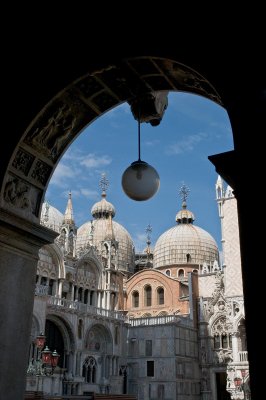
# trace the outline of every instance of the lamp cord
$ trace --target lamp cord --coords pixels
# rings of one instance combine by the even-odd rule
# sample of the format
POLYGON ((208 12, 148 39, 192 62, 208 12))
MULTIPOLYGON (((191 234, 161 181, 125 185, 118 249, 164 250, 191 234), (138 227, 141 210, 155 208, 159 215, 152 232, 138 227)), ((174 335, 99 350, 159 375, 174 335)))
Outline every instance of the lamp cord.
POLYGON ((140 152, 140 119, 138 119, 138 161, 141 161, 140 152))
POLYGON ((138 161, 141 161, 141 156, 140 141, 140 105, 138 105, 138 161))

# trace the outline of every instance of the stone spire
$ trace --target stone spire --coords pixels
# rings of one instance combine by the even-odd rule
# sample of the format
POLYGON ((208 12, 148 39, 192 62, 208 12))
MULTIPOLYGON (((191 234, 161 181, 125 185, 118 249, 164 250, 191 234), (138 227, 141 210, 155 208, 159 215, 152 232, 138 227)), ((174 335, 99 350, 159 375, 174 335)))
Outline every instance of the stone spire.
POLYGON ((104 239, 101 243, 103 259, 103 262, 106 268, 111 269, 111 268, 118 269, 118 243, 115 238, 112 220, 115 214, 115 209, 113 205, 106 200, 106 191, 109 185, 109 181, 106 177, 105 173, 103 173, 100 180, 99 185, 102 190, 101 196, 102 200, 94 204, 91 211, 92 215, 95 219, 102 220, 107 220, 105 226, 105 232, 104 239))
POLYGON ((69 195, 65 213, 58 240, 59 243, 65 256, 74 257, 76 256, 76 246, 77 232, 77 228, 74 221, 73 211, 72 198, 71 192, 69 192, 69 195))
POLYGON ((217 201, 223 198, 224 196, 224 190, 223 181, 220 175, 218 175, 218 176, 215 187, 216 191, 216 199, 217 201))
POLYGON ((64 217, 63 224, 75 225, 73 224, 75 224, 74 220, 73 211, 72 199, 71 190, 69 193, 69 196, 65 212, 64 217))

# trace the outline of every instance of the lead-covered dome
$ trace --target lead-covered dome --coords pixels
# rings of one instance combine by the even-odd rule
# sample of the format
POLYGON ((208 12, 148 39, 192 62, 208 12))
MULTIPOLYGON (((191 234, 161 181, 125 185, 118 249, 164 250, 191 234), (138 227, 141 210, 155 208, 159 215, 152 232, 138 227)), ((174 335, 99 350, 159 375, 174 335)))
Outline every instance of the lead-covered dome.
POLYGON ((195 264, 202 265, 205 263, 212 266, 214 262, 219 260, 218 247, 213 237, 205 230, 197 226, 193 225, 194 217, 193 213, 186 209, 186 202, 184 201, 182 205, 182 210, 177 213, 176 217, 177 225, 171 228, 161 235, 155 244, 154 253, 154 267, 157 268, 167 266, 182 264, 195 264))
POLYGON ((46 201, 43 202, 42 208, 40 222, 43 225, 57 232, 59 232, 63 222, 64 216, 59 210, 52 206, 46 201))
MULTIPOLYGON (((113 220, 112 223, 113 231, 115 240, 118 242, 118 269, 122 271, 129 272, 133 272, 134 250, 133 242, 129 233, 123 226, 113 220)), ((102 218, 87 222, 80 227, 77 231, 77 249, 84 247, 91 241, 92 245, 97 246, 95 247, 100 248, 101 242, 106 239, 106 234, 108 227, 108 218, 102 218)))
POLYGON ((112 219, 115 215, 115 208, 110 202, 106 201, 105 196, 102 195, 102 200, 94 204, 91 210, 91 213, 94 218, 108 217, 108 215, 112 215, 112 219))
POLYGON ((105 191, 107 179, 102 178, 103 185, 102 200, 94 204, 91 210, 94 220, 84 223, 77 231, 77 251, 82 248, 87 246, 89 244, 95 246, 100 250, 102 242, 108 238, 108 240, 112 239, 118 242, 118 268, 120 271, 133 272, 134 266, 134 246, 130 235, 124 227, 111 219, 115 216, 115 208, 110 202, 106 201, 106 195, 105 191))

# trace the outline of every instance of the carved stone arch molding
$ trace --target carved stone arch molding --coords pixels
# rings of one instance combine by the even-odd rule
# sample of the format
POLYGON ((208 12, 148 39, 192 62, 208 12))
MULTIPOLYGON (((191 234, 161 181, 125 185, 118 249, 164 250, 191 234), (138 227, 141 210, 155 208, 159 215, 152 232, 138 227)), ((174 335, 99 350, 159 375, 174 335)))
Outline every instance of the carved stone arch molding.
POLYGON ((102 69, 93 71, 75 81, 61 91, 42 109, 23 134, 9 162, 1 190, 0 206, 5 209, 33 222, 39 222, 40 210, 46 188, 58 162, 68 147, 84 128, 108 110, 126 101, 130 102, 134 98, 158 91, 183 91, 201 95, 222 106, 221 98, 211 84, 201 75, 187 66, 181 64, 176 61, 158 57, 137 57, 124 60, 115 65, 109 65, 102 69))
POLYGON ((108 350, 109 349, 108 353, 113 355, 113 337, 112 333, 108 324, 103 321, 100 323, 96 323, 93 321, 88 327, 84 336, 84 347, 87 348, 88 346, 89 341, 93 339, 94 338, 99 338, 101 337, 109 346, 108 350))
POLYGON ((75 351, 76 347, 76 343, 75 336, 74 331, 75 333, 74 327, 69 323, 71 322, 67 321, 60 316, 49 314, 48 314, 45 320, 49 320, 53 322, 59 329, 62 334, 62 335, 64 342, 64 347, 66 352, 68 353, 72 351, 75 351))

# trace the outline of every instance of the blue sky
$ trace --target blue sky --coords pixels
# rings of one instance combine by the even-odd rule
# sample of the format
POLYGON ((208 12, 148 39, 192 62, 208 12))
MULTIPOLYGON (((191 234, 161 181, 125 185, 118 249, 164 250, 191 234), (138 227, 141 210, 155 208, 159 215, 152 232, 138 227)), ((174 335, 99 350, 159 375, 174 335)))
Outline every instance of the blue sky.
POLYGON ((113 109, 85 129, 67 150, 58 165, 48 187, 46 198, 49 203, 64 213, 69 190, 72 194, 75 221, 78 227, 92 218, 90 211, 93 204, 101 199, 101 191, 99 184, 102 173, 106 173, 109 184, 107 198, 116 208, 115 220, 124 226, 131 235, 137 250, 145 249, 146 236, 145 229, 149 223, 152 227, 151 240, 153 246, 161 234, 176 224, 175 215, 181 207, 181 200, 178 193, 183 182, 189 187, 190 191, 187 201, 187 208, 193 211, 196 219, 194 223, 209 232, 215 239, 220 249, 221 232, 215 197, 215 185, 217 177, 214 167, 207 158, 210 155, 233 150, 233 141, 229 119, 225 109, 202 97, 185 93, 170 93, 168 97, 168 106, 159 126, 154 127, 146 123, 141 123, 141 159, 152 165, 160 175, 160 189, 152 199, 140 202, 133 201, 124 194, 121 185, 121 178, 124 171, 133 161, 137 160, 137 122, 133 117, 127 102, 113 109))

